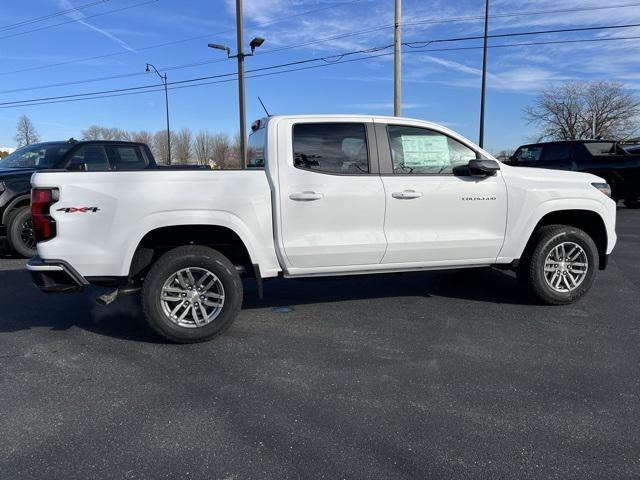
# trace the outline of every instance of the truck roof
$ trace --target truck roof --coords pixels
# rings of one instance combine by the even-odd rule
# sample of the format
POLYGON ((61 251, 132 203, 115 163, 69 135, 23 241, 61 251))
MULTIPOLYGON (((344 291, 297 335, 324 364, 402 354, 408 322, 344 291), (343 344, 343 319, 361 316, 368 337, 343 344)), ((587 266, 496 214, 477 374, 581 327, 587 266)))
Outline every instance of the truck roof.
POLYGON ((561 140, 542 142, 535 142, 521 145, 521 146, 517 148, 526 147, 537 145, 560 144, 575 144, 598 143, 618 143, 617 141, 608 139, 588 139, 586 140, 561 140))

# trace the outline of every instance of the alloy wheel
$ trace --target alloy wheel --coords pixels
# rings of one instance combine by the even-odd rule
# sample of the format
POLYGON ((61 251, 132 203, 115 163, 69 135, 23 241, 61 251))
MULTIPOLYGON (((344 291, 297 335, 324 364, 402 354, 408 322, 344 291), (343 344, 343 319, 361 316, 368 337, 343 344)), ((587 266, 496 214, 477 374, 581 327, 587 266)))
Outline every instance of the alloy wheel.
POLYGON ((172 322, 182 327, 193 328, 199 328, 209 324, 217 318, 224 307, 225 297, 224 288, 218 276, 206 269, 197 267, 188 267, 180 270, 171 275, 165 282, 161 290, 160 299, 163 311, 172 322))

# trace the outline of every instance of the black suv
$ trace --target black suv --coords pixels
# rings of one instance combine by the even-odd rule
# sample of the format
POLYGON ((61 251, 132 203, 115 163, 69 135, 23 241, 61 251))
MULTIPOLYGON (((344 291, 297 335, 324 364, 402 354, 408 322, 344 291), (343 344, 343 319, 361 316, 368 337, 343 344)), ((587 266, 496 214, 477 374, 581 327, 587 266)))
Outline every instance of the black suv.
POLYGON ((525 145, 518 148, 514 154, 506 163, 511 165, 575 171, 591 173, 605 179, 612 189, 612 197, 616 200, 623 200, 626 205, 631 208, 640 208, 640 155, 629 153, 616 142, 601 140, 576 140, 541 143, 525 145))
POLYGON ((76 141, 72 139, 65 142, 50 142, 34 144, 21 148, 0 161, 0 237, 6 236, 8 245, 17 254, 27 258, 35 255, 35 244, 30 213, 30 178, 34 171, 49 169, 61 169, 92 172, 105 171, 155 169, 157 165, 148 146, 142 143, 115 141, 76 141))

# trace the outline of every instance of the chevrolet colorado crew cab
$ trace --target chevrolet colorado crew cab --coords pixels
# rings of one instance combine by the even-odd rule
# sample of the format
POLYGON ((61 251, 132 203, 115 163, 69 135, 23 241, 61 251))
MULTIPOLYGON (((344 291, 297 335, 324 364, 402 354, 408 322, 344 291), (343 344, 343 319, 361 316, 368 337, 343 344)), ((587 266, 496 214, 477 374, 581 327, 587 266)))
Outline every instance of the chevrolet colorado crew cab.
POLYGON ((79 141, 70 138, 68 141, 46 142, 29 145, 17 150, 0 161, 0 237, 6 237, 9 246, 13 253, 29 258, 36 254, 36 241, 34 235, 29 205, 31 184, 30 179, 34 172, 46 169, 61 169, 79 171, 99 171, 156 168, 156 164, 148 146, 141 143, 103 140, 79 141))
POLYGON ((121 291, 141 290, 143 308, 149 325, 170 342, 204 341, 228 329, 241 307, 243 296, 242 274, 256 279, 260 296, 264 279, 280 276, 290 278, 366 274, 494 266, 517 271, 517 276, 542 303, 567 305, 587 293, 616 243, 616 206, 603 179, 590 174, 506 166, 495 160, 490 154, 447 128, 423 121, 391 117, 315 116, 275 116, 254 122, 249 140, 247 164, 244 170, 203 171, 164 170, 96 172, 37 171, 32 178, 32 211, 38 254, 27 264, 36 284, 44 291, 78 290, 90 284, 113 287, 113 292, 102 297, 107 304, 121 291))

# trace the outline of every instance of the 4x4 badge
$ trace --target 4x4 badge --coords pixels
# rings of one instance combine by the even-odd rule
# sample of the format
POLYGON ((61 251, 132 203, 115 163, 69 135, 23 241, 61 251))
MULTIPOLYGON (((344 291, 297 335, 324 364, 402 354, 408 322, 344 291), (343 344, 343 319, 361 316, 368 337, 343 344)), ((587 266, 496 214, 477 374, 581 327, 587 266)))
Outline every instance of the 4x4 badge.
POLYGON ((98 207, 83 207, 79 208, 75 207, 70 207, 66 208, 62 208, 56 210, 61 211, 67 213, 83 213, 92 212, 94 213, 100 210, 98 207))

